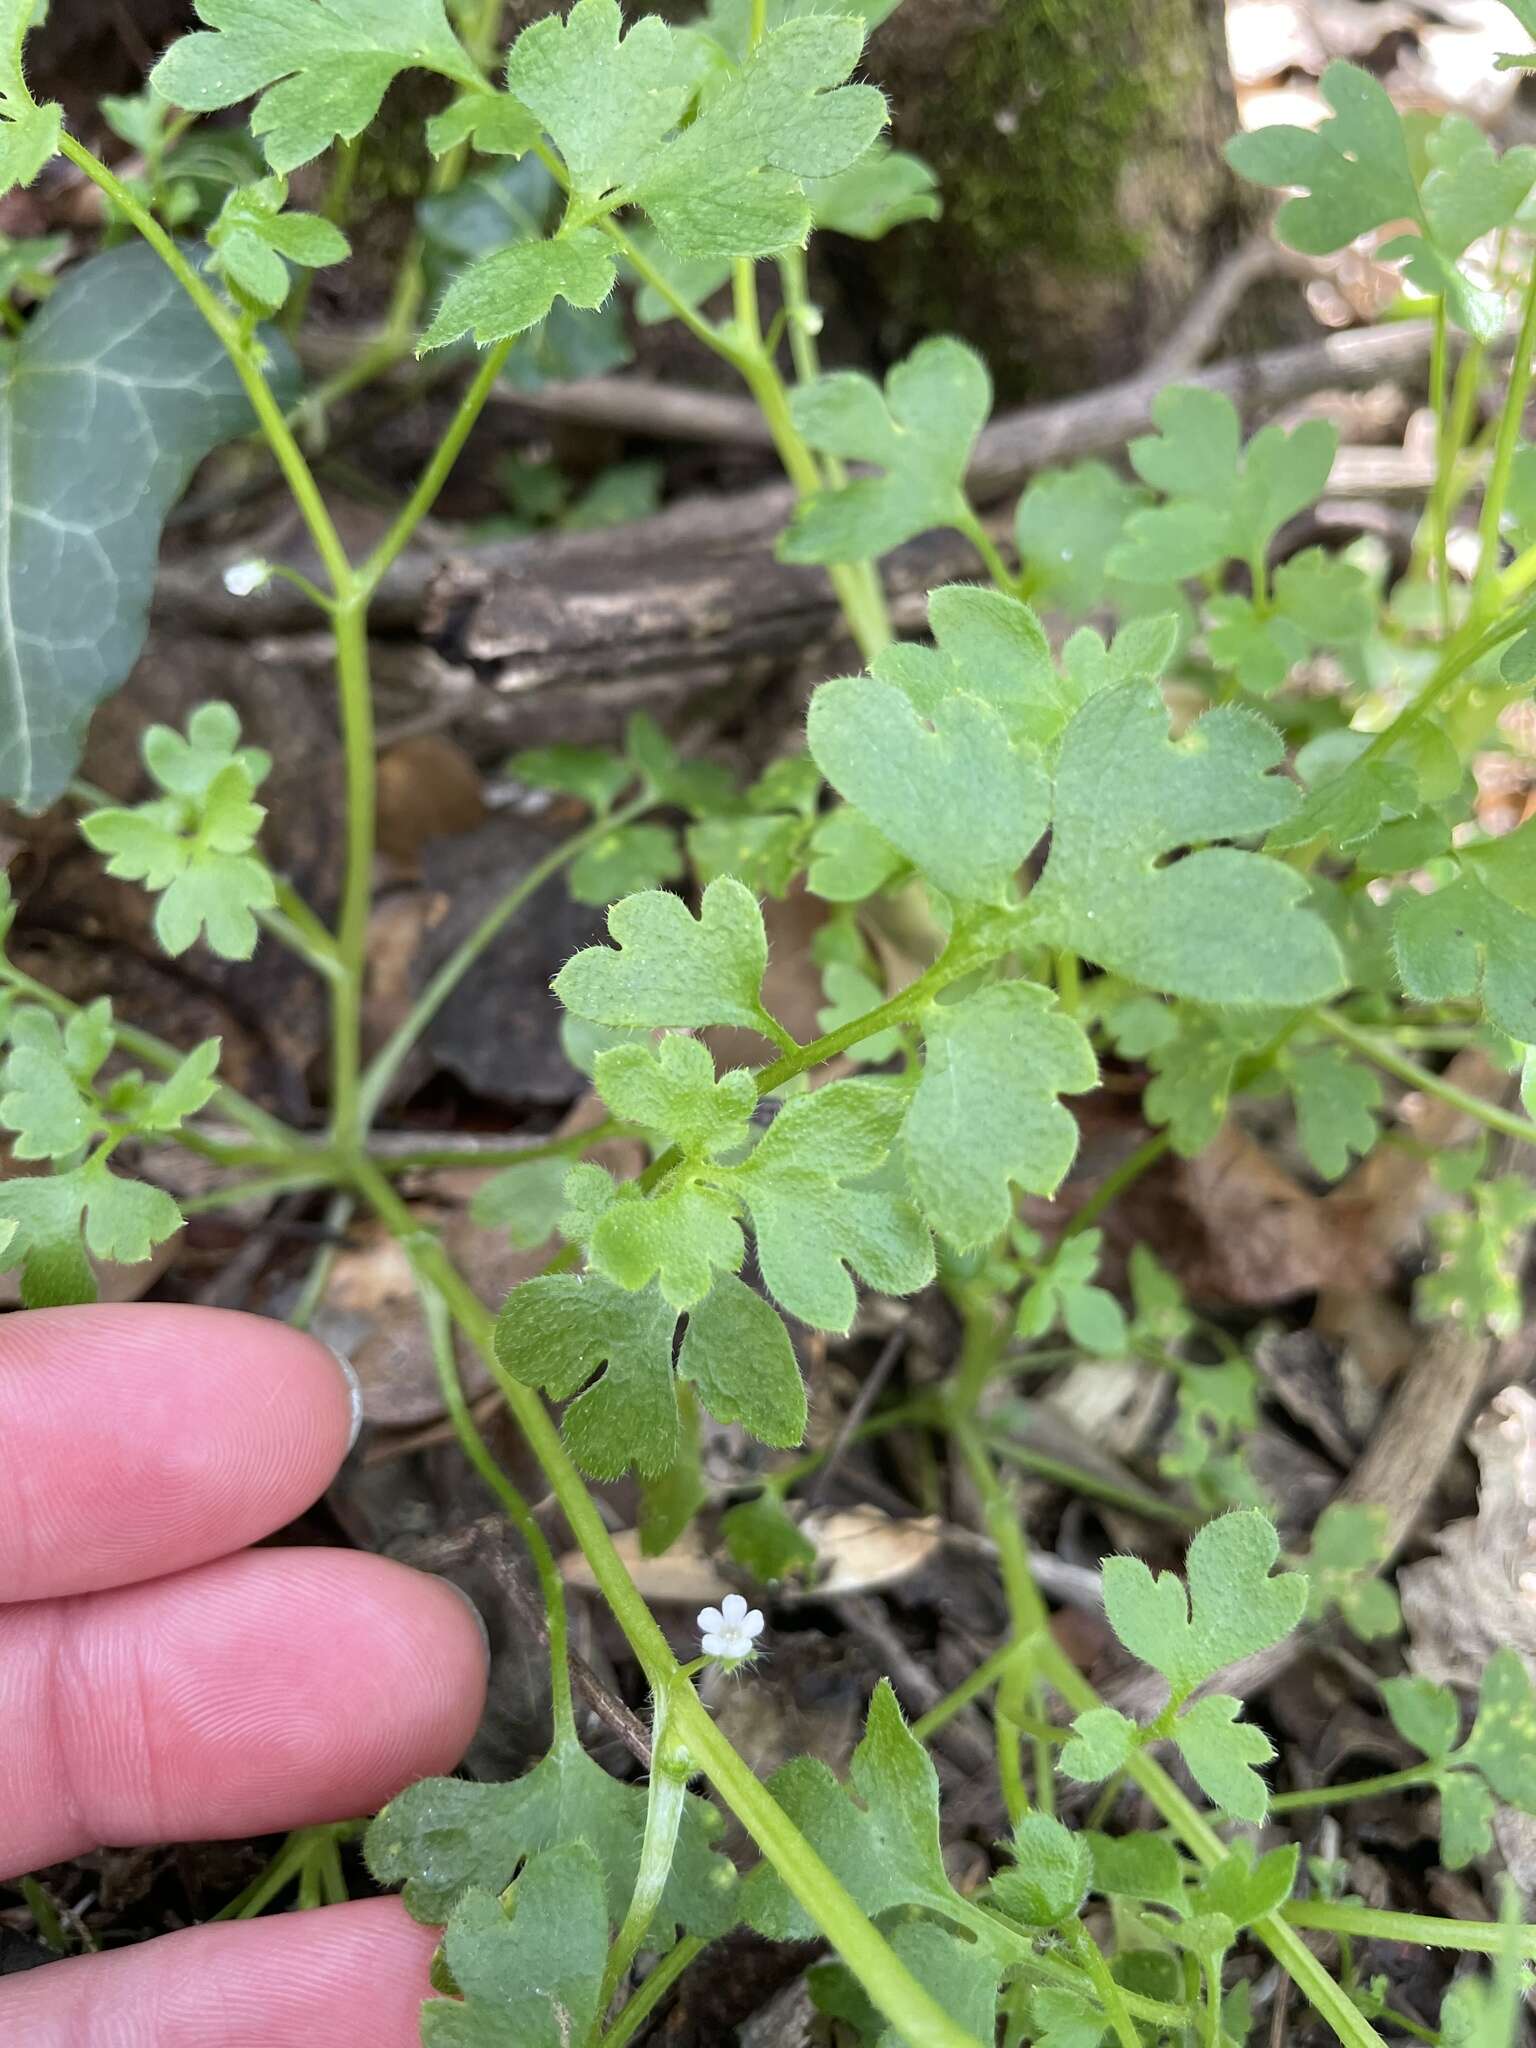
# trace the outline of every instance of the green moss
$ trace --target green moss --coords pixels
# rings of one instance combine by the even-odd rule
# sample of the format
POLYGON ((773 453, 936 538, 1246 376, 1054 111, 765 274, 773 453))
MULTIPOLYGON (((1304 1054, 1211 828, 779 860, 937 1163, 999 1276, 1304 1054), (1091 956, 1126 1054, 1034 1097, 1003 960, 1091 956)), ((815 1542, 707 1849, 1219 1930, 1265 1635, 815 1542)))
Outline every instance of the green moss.
POLYGON ((1191 35, 1186 8, 1125 0, 1003 0, 996 19, 953 49, 946 86, 925 123, 930 158, 955 167, 944 183, 951 224, 964 230, 982 259, 995 260, 1032 250, 1058 266, 1098 276, 1131 271, 1140 256, 1140 238, 1120 218, 1121 183, 1128 161, 1141 157, 1164 121, 1178 116, 1170 101, 1169 52, 1148 44, 1191 35))

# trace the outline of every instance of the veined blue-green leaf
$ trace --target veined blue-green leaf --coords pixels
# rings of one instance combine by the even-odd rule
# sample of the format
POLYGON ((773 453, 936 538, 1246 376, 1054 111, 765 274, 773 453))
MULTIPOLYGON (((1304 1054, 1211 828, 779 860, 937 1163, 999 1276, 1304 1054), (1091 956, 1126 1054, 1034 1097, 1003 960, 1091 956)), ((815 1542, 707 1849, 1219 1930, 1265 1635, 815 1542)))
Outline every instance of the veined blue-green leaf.
POLYGON ((5 354, 0 399, 0 795, 34 810, 58 796, 76 768, 90 713, 125 680, 143 645, 161 525, 198 461, 249 424, 249 405, 219 343, 152 251, 136 244, 107 252, 74 269, 5 354))

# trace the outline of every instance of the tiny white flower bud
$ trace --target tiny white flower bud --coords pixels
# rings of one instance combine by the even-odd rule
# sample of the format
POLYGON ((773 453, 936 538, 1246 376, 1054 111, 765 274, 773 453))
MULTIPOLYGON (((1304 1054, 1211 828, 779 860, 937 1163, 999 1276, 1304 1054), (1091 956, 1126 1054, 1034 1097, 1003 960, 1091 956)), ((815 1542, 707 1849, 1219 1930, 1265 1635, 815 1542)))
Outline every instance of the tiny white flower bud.
POLYGON ((226 589, 232 596, 245 597, 255 594, 270 580, 273 572, 270 564, 259 558, 246 558, 229 565, 223 572, 223 582, 226 589))

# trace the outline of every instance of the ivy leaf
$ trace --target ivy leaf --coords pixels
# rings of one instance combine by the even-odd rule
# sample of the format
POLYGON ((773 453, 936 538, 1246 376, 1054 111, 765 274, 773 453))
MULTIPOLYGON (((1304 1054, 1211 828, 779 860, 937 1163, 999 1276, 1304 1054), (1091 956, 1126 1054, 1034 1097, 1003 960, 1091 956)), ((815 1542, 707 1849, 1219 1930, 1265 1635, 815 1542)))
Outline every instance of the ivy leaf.
MULTIPOLYGON (((923 1907, 946 1916, 957 1902, 944 1866, 939 1836, 939 1786, 933 1763, 906 1725, 889 1681, 882 1678, 871 1699, 865 1733, 852 1758, 847 1791, 820 1760, 802 1756, 779 1769, 767 1782, 774 1799, 869 1916, 902 1906, 923 1907)), ((750 1872, 742 1887, 742 1918, 757 1932, 775 1941, 811 1940, 815 1925, 766 1861, 750 1872)))
POLYGON ((600 1053, 593 1073, 599 1094, 615 1115, 662 1137, 695 1157, 711 1157, 745 1144, 757 1098, 755 1081, 746 1069, 732 1069, 718 1079, 708 1048, 693 1038, 673 1034, 653 1046, 631 1045, 600 1053))
POLYGON ((1438 1002, 1479 994, 1491 1023, 1523 1044, 1536 1039, 1536 921, 1491 892, 1478 877, 1464 867, 1456 878, 1427 896, 1412 888, 1399 890, 1394 899, 1393 948, 1405 991, 1417 1001, 1438 1002))
POLYGON ((522 1385, 541 1386, 555 1401, 575 1397, 564 1414, 564 1431, 571 1453, 590 1477, 615 1479, 632 1465, 645 1477, 658 1479, 675 1462, 680 1425, 672 1373, 672 1339, 676 1315, 655 1289, 632 1293, 602 1277, 560 1274, 532 1278, 513 1291, 498 1318, 495 1340, 498 1360, 522 1385))
POLYGON ((706 1409, 719 1423, 738 1423, 759 1441, 777 1448, 791 1448, 803 1442, 808 1422, 807 1397, 792 1343, 781 1319, 761 1296, 733 1274, 720 1273, 709 1293, 691 1309, 677 1364, 678 1377, 695 1385, 706 1409))
POLYGON ((873 677, 848 677, 823 684, 812 698, 808 727, 811 754, 830 783, 872 821, 877 831, 946 893, 964 901, 1000 902, 1019 866, 1044 831, 1049 816, 1050 786, 1040 766, 1015 751, 998 716, 981 698, 960 691, 945 697, 922 717, 902 689, 873 677))
POLYGON ((779 1495, 770 1491, 728 1509, 721 1518, 720 1533, 730 1559, 762 1583, 769 1586, 797 1574, 810 1574, 817 1562, 817 1549, 788 1513, 779 1495))
POLYGON ((1461 1718, 1458 1700, 1452 1689, 1421 1677, 1393 1677, 1382 1682, 1382 1695, 1394 1727, 1403 1738, 1430 1760, 1437 1762, 1447 1759, 1459 1740, 1461 1718))
POLYGON ((1325 999, 1343 983, 1343 963, 1335 941, 1321 919, 1302 906, 1307 884, 1295 871, 1263 856, 1204 842, 1264 832, 1290 814, 1296 803, 1294 786, 1270 774, 1285 752, 1279 734, 1257 716, 1230 706, 1208 712, 1177 742, 1169 737, 1167 712, 1153 687, 1133 683, 1099 692, 1075 714, 1061 745, 1051 854, 1034 897, 1038 934, 1144 986, 1220 1005, 1292 1007, 1325 999))
POLYGON ((867 375, 838 372, 796 389, 791 401, 795 424, 808 443, 826 455, 877 465, 885 474, 816 493, 800 502, 778 547, 787 563, 841 563, 881 555, 928 529, 965 524, 970 516, 963 483, 974 446, 992 407, 990 376, 976 353, 951 337, 926 341, 888 374, 883 392, 867 375))
POLYGON ((758 902, 738 880, 720 877, 705 888, 697 922, 679 897, 654 891, 627 897, 610 908, 607 927, 618 949, 598 946, 578 952, 553 982, 555 996, 574 1014, 605 1025, 700 1027, 711 1024, 734 1024, 761 1031, 766 1017, 759 993, 767 959, 767 943, 758 902))
POLYGON ((995 1875, 988 1889, 989 1900, 1008 1917, 1032 1929, 1049 1930, 1076 1916, 1088 1891, 1092 1875, 1092 1854, 1087 1841, 1047 1814, 1027 1813, 1016 1823, 1008 1848, 1015 1865, 995 1875))
POLYGON ((549 239, 520 241, 466 268, 453 279, 418 347, 419 354, 449 345, 467 333, 479 344, 493 343, 527 331, 549 315, 557 299, 587 311, 601 307, 615 286, 616 270, 610 243, 596 228, 576 228, 549 239))
MULTIPOLYGON (((127 244, 73 267, 0 360, 0 541, 0 797, 33 810, 61 795, 76 767, 89 714, 127 676, 143 646, 163 520, 203 456, 250 425, 250 405, 220 345, 181 289, 148 247, 127 244)), ((281 359, 277 382, 286 396, 288 358, 281 359)))
POLYGON ((1294 1843, 1272 1851, 1255 1860, 1252 1844, 1243 1839, 1233 1846, 1220 1864, 1209 1870, 1193 1893, 1189 1904, 1198 1913, 1219 1913, 1240 1929, 1279 1910, 1289 1898, 1295 1886, 1300 1850, 1294 1843))
POLYGON ((1299 1139, 1310 1163, 1325 1179, 1339 1179, 1348 1169, 1353 1154, 1363 1157, 1373 1149, 1379 1134, 1378 1116, 1385 1098, 1377 1074, 1336 1047, 1321 1047, 1298 1052, 1286 1051, 1282 1070, 1296 1107, 1299 1139))
POLYGON ((1072 1724, 1072 1735, 1061 1751, 1059 1762, 1062 1773, 1078 1782, 1093 1783, 1109 1777, 1122 1768, 1135 1745, 1138 1732, 1135 1724, 1116 1709, 1106 1706, 1087 1710, 1076 1717, 1072 1724))
POLYGON ((176 41, 151 72, 151 85, 166 100, 191 112, 213 112, 260 93, 250 124, 274 170, 287 173, 312 160, 337 139, 352 140, 374 121, 388 87, 400 72, 414 67, 434 71, 474 89, 483 81, 448 25, 442 0, 197 0, 196 12, 207 28, 176 41))
POLYGON ((959 1249, 974 1248, 999 1234, 1013 1213, 1012 1184, 1041 1195, 1054 1194, 1077 1151, 1077 1122, 1057 1099, 1062 1094, 1088 1091, 1097 1083, 1097 1061, 1080 1027, 1056 1006, 1051 994, 1034 983, 1014 982, 992 987, 952 1004, 935 1004, 926 1014, 925 1068, 903 1126, 903 1145, 914 1195, 933 1228, 959 1249))
POLYGON ((1427 1320, 1452 1315, 1469 1330, 1488 1329, 1501 1336, 1513 1335, 1522 1322, 1523 1304, 1520 1270, 1526 1228, 1536 1216, 1536 1191, 1523 1176, 1511 1175, 1479 1182, 1470 1189, 1471 1209, 1449 1209, 1431 1218, 1431 1230, 1440 1259, 1438 1266, 1419 1280, 1415 1292, 1415 1307, 1427 1320))
POLYGON ((1193 1538, 1186 1557, 1187 1590, 1171 1573, 1154 1576, 1140 1559, 1114 1556, 1103 1565, 1105 1609, 1116 1636, 1126 1648, 1165 1677, 1177 1695, 1183 1695, 1228 1664, 1284 1640, 1300 1619, 1308 1596, 1306 1578, 1294 1573, 1270 1574, 1279 1552, 1279 1539, 1269 1518, 1254 1510, 1240 1510, 1209 1521, 1193 1538))
MULTIPOLYGON (((620 1923, 633 1893, 645 1823, 647 1788, 614 1780, 585 1752, 574 1736, 564 1736, 532 1770, 513 1782, 485 1784, 442 1778, 419 1781, 390 1802, 370 1825, 364 1844, 368 1865, 379 1884, 404 1884, 404 1904, 417 1920, 440 1926, 468 1891, 500 1893, 524 1858, 580 1841, 595 1855, 605 1885, 608 1920, 620 1923)), ((723 1823, 708 1802, 688 1794, 676 1854, 648 1945, 669 1948, 677 1929, 708 1939, 723 1935, 736 1921, 737 1884, 734 1868, 715 1848, 723 1823)))
POLYGON ((1172 1737, 1195 1781, 1217 1807, 1235 1819, 1257 1825, 1263 1822, 1268 1804, 1267 1786, 1253 1767, 1271 1760, 1275 1751, 1263 1731, 1239 1720, 1243 1702, 1228 1695, 1215 1694, 1202 1697, 1178 1719, 1172 1737))
POLYGON ((1400 117, 1384 87, 1361 67, 1335 61, 1322 74, 1321 91, 1334 115, 1314 131, 1286 125, 1270 126, 1235 138, 1226 146, 1227 159, 1239 174, 1265 186, 1303 188, 1307 196, 1285 201, 1274 223, 1280 239, 1299 252, 1316 255, 1332 253, 1371 229, 1399 219, 1423 219, 1400 117))
POLYGON ((564 160, 578 211, 632 181, 679 122, 697 83, 697 67, 688 58, 687 48, 661 20, 638 20, 621 39, 622 17, 618 0, 577 0, 564 21, 557 15, 534 23, 518 36, 507 59, 506 80, 510 93, 536 116, 564 160))
POLYGON ((1314 1529, 1305 1568, 1309 1589, 1307 1607, 1308 1618, 1319 1619, 1336 1608, 1356 1634, 1367 1642, 1396 1634, 1402 1623, 1396 1593, 1377 1576, 1389 1550, 1387 1515, 1381 1507, 1335 1501, 1324 1510, 1314 1529))
POLYGON ((886 1162, 906 1107, 903 1092, 872 1080, 834 1082, 786 1104, 743 1166, 715 1170, 712 1177, 735 1192, 748 1207, 756 1235, 758 1264, 769 1291, 786 1311, 815 1328, 845 1332, 851 1327, 858 1301, 849 1268, 882 1293, 904 1296, 927 1284, 934 1272, 932 1241, 916 1209, 901 1197, 865 1183, 886 1162))
POLYGON ((1526 1813, 1536 1813, 1536 1697, 1524 1662, 1516 1649, 1507 1645, 1495 1651, 1484 1670, 1480 1686, 1478 1711, 1471 1735, 1458 1759, 1479 1769, 1496 1796, 1526 1813))
POLYGON ((732 79, 704 95, 698 117, 654 156, 626 193, 645 210, 674 254, 686 262, 699 263, 772 255, 803 244, 813 223, 804 180, 830 177, 846 170, 865 154, 886 122, 885 100, 873 86, 845 83, 860 59, 865 27, 855 16, 814 14, 786 21, 763 37, 732 79))
POLYGON ((579 1841, 552 1847, 529 1860, 512 1890, 509 1907, 490 1891, 470 1891, 455 1905, 443 1939, 447 1963, 463 2002, 429 1999, 421 2013, 421 2037, 427 2048, 563 2048, 585 2037, 596 2021, 598 1995, 607 1955, 609 1925, 601 1870, 591 1848, 579 1841))
POLYGON ((505 1231, 515 1247, 527 1250, 544 1244, 555 1231, 562 1211, 565 1181, 572 1162, 562 1156, 517 1163, 495 1174, 477 1190, 470 1203, 471 1220, 482 1228, 505 1231))

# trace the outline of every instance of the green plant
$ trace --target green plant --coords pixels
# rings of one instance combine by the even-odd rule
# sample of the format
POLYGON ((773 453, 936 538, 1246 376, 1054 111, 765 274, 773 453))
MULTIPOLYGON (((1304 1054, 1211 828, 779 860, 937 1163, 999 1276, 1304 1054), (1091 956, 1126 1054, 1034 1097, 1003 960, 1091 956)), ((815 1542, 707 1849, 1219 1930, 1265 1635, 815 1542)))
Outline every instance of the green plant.
MULTIPOLYGON (((881 2048, 975 2048, 984 2041, 1223 2043, 1246 2035, 1246 1992, 1225 1958, 1254 1939, 1349 2048, 1378 2043, 1369 1993, 1329 1973, 1300 1927, 1530 1955, 1536 1930, 1387 1914, 1328 1897, 1292 1900, 1298 1857, 1219 1832, 1264 1818, 1269 1738, 1207 1680, 1335 1607, 1367 1636, 1394 1625, 1373 1528, 1337 1519, 1317 1534, 1311 1592, 1254 1506, 1241 1454, 1253 1376, 1142 1250, 1130 1317, 1097 1277, 1097 1218, 1163 1152, 1203 1150, 1238 1096, 1288 1091, 1311 1168, 1332 1180, 1380 1140, 1387 1075, 1529 1145, 1536 1122, 1461 1091, 1403 1048, 1477 1039, 1530 1078, 1536 1031, 1536 822, 1496 839, 1476 829, 1468 764, 1528 690, 1536 619, 1532 452, 1518 438, 1536 350, 1536 276, 1527 235, 1536 161, 1449 118, 1413 144, 1379 84, 1347 65, 1328 72, 1331 124, 1243 138, 1232 159, 1261 181, 1306 188, 1277 222, 1296 247, 1328 249, 1391 220, 1415 224, 1386 250, 1433 312, 1441 466, 1410 575, 1393 587, 1357 553, 1275 556, 1277 534, 1326 484, 1336 437, 1320 422, 1244 435, 1229 401, 1194 387, 1164 392, 1123 476, 1097 462, 1036 478, 1020 499, 1011 548, 973 508, 964 479, 992 398, 985 366, 958 341, 929 340, 884 380, 820 372, 802 248, 813 225, 871 236, 934 205, 925 171, 883 145, 884 100, 852 76, 881 0, 841 17, 801 0, 715 0, 688 30, 586 0, 525 30, 497 68, 498 6, 423 0, 212 0, 113 125, 144 152, 145 175, 125 183, 31 97, 21 63, 32 0, 0 0, 0 178, 23 184, 62 152, 137 239, 73 269, 6 348, 7 481, 0 786, 33 808, 73 790, 87 841, 151 893, 163 945, 246 957, 263 929, 321 976, 331 1001, 330 1111, 323 1131, 291 1128, 219 1080, 216 1041, 183 1054, 2 964, 7 1050, 0 1107, 16 1159, 53 1169, 0 1182, 0 1227, 29 1305, 87 1297, 94 1259, 139 1260, 180 1224, 171 1196, 112 1170, 119 1148, 182 1142, 233 1172, 216 1203, 275 1189, 333 1190, 372 1209, 410 1254, 460 1439, 527 1544, 547 1605, 556 1728, 550 1756, 514 1785, 418 1785, 372 1823, 371 1864, 445 1937, 428 2042, 622 2047, 701 1948, 741 1920, 774 1939, 827 1938, 817 1999, 881 2048), (359 1029, 376 811, 367 613, 520 348, 594 349, 620 278, 735 370, 760 406, 797 498, 782 555, 826 568, 866 668, 816 689, 806 758, 777 763, 747 791, 636 720, 620 753, 557 746, 513 764, 525 781, 585 800, 593 820, 506 893, 366 1064, 359 1029), (651 1547, 665 1547, 700 1503, 699 1408, 785 1451, 803 1438, 807 1401, 784 1318, 846 1333, 863 1285, 906 1295, 939 1278, 964 1324, 957 1370, 902 1418, 944 1438, 975 1484, 999 1558, 1012 1634, 964 1695, 991 1685, 1010 1858, 979 1898, 955 1890, 940 1854, 937 1779, 921 1738, 882 1685, 845 1788, 813 1758, 760 1783, 713 1721, 638 1594, 583 1481, 639 1472, 651 1547), (158 524, 203 452, 255 422, 293 496, 321 571, 236 565, 232 591, 287 575, 332 630, 347 769, 347 874, 332 925, 262 859, 261 757, 220 704, 144 742, 156 797, 126 808, 72 782, 89 712, 124 679, 141 640, 158 524), (482 1196, 477 1219, 533 1245, 558 1227, 565 1247, 494 1316, 398 1195, 371 1129, 402 1062, 458 981, 529 897, 563 869, 584 901, 610 901, 610 940, 568 961, 553 990, 610 1120, 520 1159, 482 1196), (1103 1576, 1115 1634, 1168 1682, 1168 1705, 1141 1725, 1101 1701, 1051 1635, 1004 1470, 992 1390, 1060 1325, 1073 1346, 1140 1357, 1178 1382, 1181 1419, 1165 1471, 1189 1486, 1187 1582, 1117 1557, 1103 1576), (376 548, 351 558, 295 430, 292 361, 264 318, 304 312, 290 269, 340 262, 356 152, 392 80, 411 69, 444 81, 425 139, 438 164, 381 341, 303 404, 307 420, 417 346, 474 367, 443 440, 376 548), (539 1526, 480 1438, 455 1376, 453 1327, 483 1354, 644 1674, 653 1711, 650 1785, 621 1784, 583 1753, 572 1712, 563 1586, 539 1526), (1018 1196, 1053 1197, 1075 1158, 1074 1113, 1110 1053, 1150 1063, 1149 1137, 1050 1247, 1018 1222, 1018 1196), (825 903, 823 1035, 801 1045, 765 1003, 762 903, 800 878, 825 903), (878 557, 936 524, 967 537, 984 580, 931 593, 932 645, 893 640, 878 557), (1468 484, 1467 431, 1511 299, 1522 324, 1483 479, 1481 563, 1468 585, 1451 577, 1445 533, 1468 484), (1158 1833, 1071 1832, 1053 1817, 1058 1778, 1133 1782, 1161 1819, 1158 1833), (890 989, 871 935, 898 901, 929 946, 921 973, 890 989), (643 1139, 651 1163, 624 1185, 580 1154, 617 1129, 643 1139), (721 1073, 696 1033, 721 1024, 758 1034, 760 1063, 721 1073), (739 1880, 697 1778, 735 1814, 763 1859, 739 1880), (1113 616, 1054 650, 1029 602, 1113 616), (193 118, 255 97, 250 157, 193 118), (332 166, 320 213, 290 210, 287 179, 320 158, 332 166), (1116 1945, 1106 1956, 1081 1911, 1089 1894, 1113 1902, 1116 1945), (155 377, 116 355, 129 302, 155 377), (1210 1805, 1194 1804, 1152 1753, 1169 1742, 1210 1805), (760 263, 777 266, 783 311, 764 328, 760 263), (1464 252, 1497 236, 1492 279, 1473 280, 1464 252), (638 1951, 663 1958, 615 2016, 638 1951), (1327 664, 1329 693, 1292 687, 1305 662, 1327 664), (510 222, 496 246, 458 197, 510 222), (70 425, 88 396, 100 431, 82 448, 70 425), (56 478, 48 508, 16 487, 20 475, 56 478), (1167 678, 1204 701, 1175 723, 1167 678), (688 868, 697 906, 662 887, 688 868)), ((1529 1685, 1507 1652, 1490 1665, 1474 1736, 1455 1752, 1453 1703, 1400 1682, 1388 1704, 1442 1796, 1452 1864, 1482 1845, 1494 1796, 1536 1809, 1512 1731, 1529 1724, 1529 1685)), ((1511 1238, 1530 1205, 1471 1181, 1471 1202, 1421 1307, 1508 1318, 1511 1238)), ((730 1555, 766 1580, 816 1562, 787 1502, 816 1456, 774 1470, 724 1517, 730 1555)), ((1512 2007, 1508 1974, 1469 2027, 1512 2007)))

